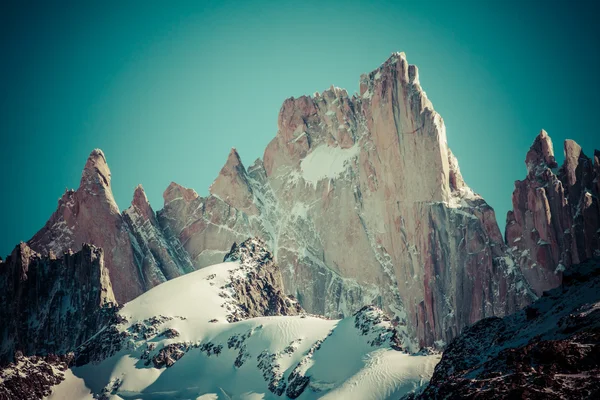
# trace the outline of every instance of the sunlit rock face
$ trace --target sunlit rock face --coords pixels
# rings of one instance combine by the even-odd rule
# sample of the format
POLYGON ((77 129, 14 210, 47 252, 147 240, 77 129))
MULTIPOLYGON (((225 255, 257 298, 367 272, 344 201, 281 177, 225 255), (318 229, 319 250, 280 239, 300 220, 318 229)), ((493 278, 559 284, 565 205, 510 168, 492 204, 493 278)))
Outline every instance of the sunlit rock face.
POLYGON ((562 280, 562 273, 571 266, 590 259, 599 250, 600 220, 600 209, 598 201, 598 160, 594 163, 582 152, 581 147, 571 140, 566 140, 564 145, 565 161, 558 171, 554 155, 552 141, 545 131, 541 131, 528 152, 526 159, 528 174, 524 180, 515 182, 515 190, 513 194, 513 210, 507 214, 506 240, 533 290, 539 295, 546 291, 559 285, 562 280))
POLYGON ((131 300, 152 287, 166 280, 191 270, 191 264, 186 253, 177 247, 171 247, 171 243, 163 238, 154 214, 140 186, 136 191, 131 207, 122 215, 114 199, 111 188, 111 174, 104 153, 97 148, 90 155, 85 165, 78 190, 67 190, 59 200, 58 207, 44 227, 29 240, 28 244, 33 250, 43 254, 55 253, 60 254, 70 249, 79 250, 84 242, 103 248, 105 264, 110 274, 116 299, 121 303, 131 300))
POLYGON ((333 87, 315 95, 287 99, 280 110, 277 135, 267 146, 263 157, 246 170, 234 150, 205 199, 173 182, 164 193, 165 207, 159 214, 159 222, 169 238, 177 238, 189 254, 195 269, 216 263, 234 242, 256 235, 266 240, 281 267, 286 291, 295 295, 309 312, 335 317, 350 315, 365 304, 377 304, 393 314, 417 339, 413 346, 443 344, 458 334, 462 328, 484 317, 509 313, 529 302, 531 293, 504 242, 491 207, 465 184, 455 159, 447 145, 443 119, 435 112, 420 85, 417 67, 408 64, 403 53, 395 53, 378 68, 360 79, 360 94, 349 96, 345 90, 333 87))

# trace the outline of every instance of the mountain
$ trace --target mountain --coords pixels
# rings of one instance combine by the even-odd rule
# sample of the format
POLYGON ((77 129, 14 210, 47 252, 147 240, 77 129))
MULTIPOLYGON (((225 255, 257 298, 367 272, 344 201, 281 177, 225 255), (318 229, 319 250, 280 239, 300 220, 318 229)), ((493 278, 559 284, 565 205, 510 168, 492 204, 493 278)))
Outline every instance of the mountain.
POLYGON ((595 258, 564 272, 561 286, 545 293, 541 298, 523 310, 504 318, 487 318, 468 328, 448 346, 426 390, 419 395, 407 398, 432 399, 444 398, 449 399, 478 398, 494 399, 521 398, 533 399, 600 398, 600 258, 595 258))
POLYGON ((383 312, 372 306, 364 307, 353 316, 338 321, 306 314, 293 299, 282 294, 280 272, 262 241, 251 239, 233 247, 224 262, 169 281, 152 289, 124 306, 119 312, 120 322, 102 331, 75 352, 75 366, 65 372, 65 380, 53 389, 49 399, 78 398, 138 398, 143 399, 166 398, 301 398, 337 398, 351 395, 366 399, 396 397, 411 392, 427 380, 440 357, 435 354, 410 355, 403 351, 403 338, 383 312))
POLYGON ((527 155, 528 177, 516 183, 512 209, 507 218, 506 238, 502 236, 493 209, 467 186, 447 142, 444 123, 421 87, 417 67, 408 64, 404 53, 395 53, 375 70, 360 77, 360 93, 350 96, 345 90, 333 87, 321 93, 285 100, 278 116, 278 132, 262 156, 246 169, 237 151, 233 148, 205 198, 173 181, 163 194, 164 208, 155 213, 140 186, 135 190, 132 205, 121 214, 111 194, 109 169, 103 152, 94 149, 86 164, 78 190, 65 192, 53 217, 28 243, 37 253, 61 253, 85 242, 103 248, 116 299, 123 304, 162 282, 220 262, 233 244, 255 236, 263 238, 281 267, 284 291, 293 295, 307 312, 334 318, 349 317, 368 303, 381 307, 412 340, 407 345, 413 352, 430 345, 442 348, 467 326, 487 316, 502 316, 516 311, 562 281, 562 271, 593 256, 599 247, 598 152, 593 163, 572 140, 565 143, 566 162, 557 172, 550 137, 542 131, 527 155))
POLYGON ((408 64, 403 53, 395 53, 375 71, 361 77, 360 94, 351 96, 344 90, 333 87, 316 95, 286 99, 280 111, 277 135, 266 148, 263 158, 246 169, 234 148, 205 199, 173 182, 165 191, 165 207, 158 213, 161 226, 183 244, 196 269, 215 263, 227 250, 230 243, 257 235, 265 238, 281 267, 286 291, 295 295, 309 312, 336 318, 349 316, 366 304, 376 304, 392 314, 415 338, 412 348, 447 343, 466 326, 484 317, 510 313, 529 303, 533 297, 515 261, 505 245, 492 208, 465 184, 455 159, 447 145, 444 124, 421 88, 417 68, 408 64))
POLYGON ((154 214, 141 187, 136 189, 131 207, 122 215, 114 199, 111 188, 111 174, 104 153, 96 148, 90 155, 85 165, 79 187, 76 191, 68 189, 59 200, 58 207, 44 227, 28 241, 28 245, 35 251, 42 254, 61 254, 69 249, 78 250, 83 243, 90 243, 104 250, 106 266, 110 272, 115 297, 120 302, 128 301, 168 279, 190 271, 191 266, 186 253, 180 250, 178 242, 174 246, 163 238, 162 233, 158 228, 154 214))
POLYGON ((578 264, 600 254, 600 178, 599 151, 595 152, 594 162, 585 155, 579 145, 571 140, 566 140, 564 144, 565 162, 555 174, 557 164, 555 160, 552 141, 546 132, 542 130, 531 147, 526 158, 528 174, 524 180, 515 182, 515 190, 513 194, 513 210, 507 213, 506 241, 516 256, 522 272, 537 295, 557 286, 562 282, 562 273, 573 264, 578 264))

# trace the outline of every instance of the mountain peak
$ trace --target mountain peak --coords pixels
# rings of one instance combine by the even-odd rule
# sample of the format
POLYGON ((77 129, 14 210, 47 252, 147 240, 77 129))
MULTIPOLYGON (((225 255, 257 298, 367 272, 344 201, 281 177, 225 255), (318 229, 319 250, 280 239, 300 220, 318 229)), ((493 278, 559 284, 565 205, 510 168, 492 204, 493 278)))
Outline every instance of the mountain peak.
POLYGON ((104 187, 110 187, 111 177, 111 173, 107 163, 106 158, 102 150, 98 149, 94 149, 90 154, 87 160, 83 171, 80 185, 85 186, 96 183, 104 187))
POLYGON ((211 194, 220 198, 229 204, 251 215, 256 214, 258 211, 253 202, 253 196, 252 189, 249 182, 246 170, 235 148, 232 148, 229 154, 226 162, 219 174, 209 189, 211 194))
POLYGON ((552 140, 545 130, 542 129, 534 141, 527 154, 525 161, 529 172, 535 172, 536 168, 541 165, 550 168, 556 168, 557 164, 555 160, 552 140))
POLYGON ((131 205, 139 208, 140 206, 144 206, 148 204, 149 204, 148 200, 142 185, 138 184, 135 189, 131 205))
POLYGON ((175 200, 182 199, 189 202, 199 197, 199 196, 193 189, 189 189, 175 182, 171 182, 163 194, 164 204, 165 206, 175 200))
POLYGON ((150 220, 154 220, 154 212, 151 207, 142 185, 138 184, 134 192, 133 198, 131 204, 131 206, 137 210, 137 212, 144 216, 145 218, 150 220))

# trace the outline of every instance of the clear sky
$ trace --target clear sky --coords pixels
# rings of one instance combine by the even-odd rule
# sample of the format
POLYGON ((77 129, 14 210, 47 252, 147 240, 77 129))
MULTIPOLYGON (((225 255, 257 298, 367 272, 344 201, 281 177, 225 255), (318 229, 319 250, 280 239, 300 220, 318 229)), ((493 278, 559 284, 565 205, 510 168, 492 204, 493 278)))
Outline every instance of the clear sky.
POLYGON ((2 1, 0 9, 0 254, 5 257, 20 240, 27 240, 48 220, 65 188, 77 188, 86 157, 96 146, 104 150, 112 173, 113 191, 120 209, 128 208, 136 184, 142 183, 155 210, 162 208, 162 193, 172 180, 205 195, 233 146, 237 148, 246 166, 262 155, 265 147, 277 132, 277 115, 284 98, 325 90, 332 84, 356 92, 360 74, 373 70, 395 51, 405 51, 408 61, 419 66, 421 84, 446 123, 448 140, 468 184, 495 208, 502 231, 515 180, 525 177, 524 156, 541 127, 549 131, 561 163, 563 139, 574 138, 589 156, 600 143, 597 120, 600 107, 600 37, 598 1, 392 1, 225 1, 167 2, 139 1, 117 2, 52 2, 2 1))

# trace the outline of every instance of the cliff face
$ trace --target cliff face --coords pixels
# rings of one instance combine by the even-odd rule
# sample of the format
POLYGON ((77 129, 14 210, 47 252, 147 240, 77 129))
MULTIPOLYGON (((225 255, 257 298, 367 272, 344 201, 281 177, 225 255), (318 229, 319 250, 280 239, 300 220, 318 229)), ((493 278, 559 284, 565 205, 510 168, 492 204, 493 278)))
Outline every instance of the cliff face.
POLYGON ((104 252, 95 246, 85 244, 78 253, 67 252, 57 259, 53 254, 44 258, 21 242, 0 266, 0 338, 2 338, 0 357, 0 363, 12 361, 16 351, 28 355, 64 354, 74 349, 95 334, 104 323, 108 321, 111 309, 116 303, 107 269, 104 264, 104 252))
POLYGON ((131 300, 150 288, 171 278, 189 271, 190 263, 185 252, 165 241, 157 227, 156 219, 141 187, 136 190, 131 207, 122 216, 114 199, 111 188, 111 174, 102 150, 96 149, 90 154, 82 174, 79 188, 75 190, 67 190, 58 203, 58 207, 44 227, 29 240, 28 244, 33 250, 42 254, 60 254, 71 249, 76 250, 81 248, 82 243, 90 243, 103 249, 106 266, 110 273, 116 298, 120 303, 131 300))
POLYGON ((528 152, 526 159, 528 174, 524 180, 515 182, 515 190, 513 194, 513 210, 507 214, 506 240, 516 257, 523 273, 535 292, 540 296, 544 291, 558 286, 562 280, 562 273, 572 265, 588 260, 600 250, 600 209, 598 201, 598 161, 594 164, 574 141, 568 140, 564 143, 565 162, 556 174, 553 170, 558 167, 554 157, 552 141, 545 131, 541 131, 528 152))
POLYGON ((170 242, 166 239, 159 225, 155 213, 149 203, 142 186, 138 185, 135 191, 131 206, 122 213, 123 217, 135 239, 132 243, 135 248, 136 262, 140 266, 147 288, 153 287, 167 280, 173 279, 194 270, 187 254, 183 249, 178 241, 170 242))
POLYGON ((600 275, 600 259, 596 258, 565 271, 563 284, 558 288, 547 292, 524 310, 504 318, 487 318, 470 327, 453 341, 445 351, 426 390, 422 394, 409 398, 434 399, 453 399, 476 398, 504 399, 509 398, 549 399, 575 398, 586 399, 597 398, 600 394, 600 275))
POLYGON ((174 183, 165 192, 165 207, 159 214, 160 224, 168 234, 179 239, 197 268, 214 263, 227 251, 231 243, 256 235, 263 237, 274 251, 288 292, 294 294, 309 312, 333 316, 350 315, 365 304, 378 304, 394 314, 399 322, 418 338, 417 346, 449 341, 465 326, 484 317, 512 312, 530 300, 528 288, 505 246, 492 209, 464 183, 454 157, 447 146, 443 120, 435 111, 420 86, 417 68, 408 64, 403 53, 396 53, 376 70, 361 77, 360 95, 349 96, 345 90, 333 87, 318 95, 287 99, 280 110, 278 133, 267 147, 263 158, 246 170, 234 150, 206 199, 174 183))

